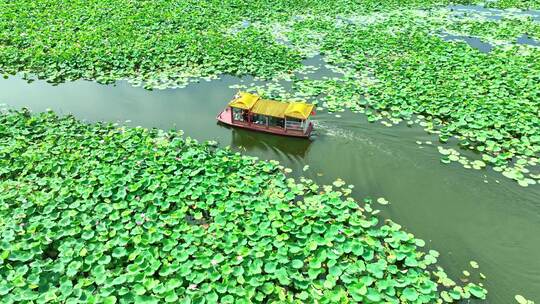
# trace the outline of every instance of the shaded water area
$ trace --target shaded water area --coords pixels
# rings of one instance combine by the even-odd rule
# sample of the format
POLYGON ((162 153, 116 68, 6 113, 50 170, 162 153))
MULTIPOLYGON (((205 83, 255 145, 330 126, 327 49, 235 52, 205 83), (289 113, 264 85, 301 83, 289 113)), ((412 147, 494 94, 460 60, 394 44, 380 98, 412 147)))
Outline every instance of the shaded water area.
MULTIPOLYGON (((487 53, 491 52, 495 47, 489 43, 483 41, 477 37, 469 36, 451 35, 453 34, 442 33, 440 37, 446 41, 456 41, 460 42, 461 41, 467 43, 470 47, 475 49, 482 53, 487 53)), ((515 42, 516 44, 527 45, 536 47, 540 47, 540 42, 534 39, 529 37, 526 33, 516 38, 515 42)))
POLYGON ((530 38, 527 34, 521 35, 523 36, 518 37, 516 43, 520 44, 524 44, 529 45, 536 46, 540 47, 540 42, 537 41, 537 40, 530 38))
MULTIPOLYGON (((452 5, 447 7, 458 14, 454 16, 462 16, 473 12, 481 15, 489 19, 496 20, 500 20, 507 16, 528 16, 536 21, 540 21, 540 10, 504 10, 484 7, 479 5, 452 5)), ((460 36, 443 33, 441 37, 442 38, 447 41, 463 41, 471 47, 476 49, 484 53, 488 53, 492 50, 494 46, 484 41, 477 37, 465 36, 460 36)), ((528 45, 538 47, 540 47, 540 42, 537 41, 531 38, 525 33, 514 41, 517 44, 528 45)))
POLYGON ((496 20, 500 20, 504 15, 509 14, 516 15, 529 16, 536 21, 540 21, 540 10, 525 10, 507 9, 505 10, 493 8, 489 8, 479 5, 451 5, 447 7, 453 11, 464 13, 471 12, 476 12, 484 15, 490 19, 496 20))
POLYGON ((477 49, 479 51, 483 53, 489 53, 493 48, 494 47, 490 44, 482 41, 480 38, 467 36, 462 36, 446 34, 442 37, 445 41, 463 41, 468 44, 471 48, 477 49))
POLYGON ((477 282, 479 273, 469 268, 469 260, 476 260, 480 265, 479 271, 488 276, 484 283, 489 290, 488 303, 512 303, 515 294, 521 294, 534 301, 540 301, 540 186, 523 188, 490 169, 478 171, 464 169, 456 164, 444 165, 440 163, 440 155, 434 145, 417 145, 416 141, 436 141, 435 137, 426 133, 419 127, 395 126, 390 128, 378 123, 370 123, 360 114, 342 113, 340 118, 320 112, 315 117, 316 133, 311 140, 288 138, 221 126, 216 123, 215 116, 236 92, 228 86, 240 82, 237 78, 227 77, 217 80, 192 84, 186 88, 149 91, 121 82, 114 86, 107 86, 85 81, 79 81, 53 86, 40 80, 29 84, 21 79, 13 77, 0 81, 0 102, 15 108, 26 106, 36 112, 50 108, 61 114, 73 113, 76 117, 90 121, 130 122, 126 124, 167 129, 176 128, 184 130, 186 134, 199 140, 216 140, 219 144, 264 159, 274 159, 293 169, 293 174, 309 177, 321 184, 330 183, 338 177, 355 186, 353 196, 358 199, 368 196, 375 198, 383 196, 392 203, 380 207, 382 217, 389 218, 404 226, 406 230, 427 241, 426 249, 435 249, 441 252, 441 264, 454 279, 459 280, 462 270, 468 269, 477 282), (301 170, 306 164, 311 167, 306 171, 301 170))

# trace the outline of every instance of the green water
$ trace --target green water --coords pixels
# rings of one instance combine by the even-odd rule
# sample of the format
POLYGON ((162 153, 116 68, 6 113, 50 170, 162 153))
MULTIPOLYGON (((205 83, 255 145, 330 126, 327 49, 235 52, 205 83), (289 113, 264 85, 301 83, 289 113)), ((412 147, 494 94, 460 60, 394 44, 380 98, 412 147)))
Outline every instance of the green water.
MULTIPOLYGON (((489 169, 478 171, 465 169, 455 164, 441 165, 436 147, 432 145, 417 145, 415 140, 437 142, 435 137, 416 127, 397 126, 389 128, 377 123, 370 124, 359 114, 343 113, 341 119, 329 114, 319 113, 315 116, 316 133, 311 140, 288 138, 225 127, 217 124, 214 118, 236 91, 227 87, 240 81, 230 76, 219 80, 194 84, 182 89, 151 91, 132 87, 123 81, 114 87, 81 81, 54 86, 40 81, 29 84, 17 77, 0 81, 0 102, 12 107, 28 107, 34 111, 41 111, 50 108, 62 114, 72 113, 81 119, 92 121, 130 121, 128 125, 150 127, 183 129, 188 135, 200 140, 217 140, 221 146, 230 146, 247 154, 266 159, 276 159, 299 174, 315 179, 318 183, 329 183, 339 177, 356 186, 353 194, 356 198, 385 196, 392 204, 380 207, 382 216, 390 218, 404 226, 408 231, 426 240, 426 248, 441 251, 441 264, 453 278, 458 279, 462 269, 469 269, 469 260, 476 260, 480 265, 480 271, 487 276, 485 284, 489 290, 488 303, 512 303, 516 293, 540 303, 540 186, 523 188, 489 169), (301 170, 307 163, 310 167, 305 173, 301 170)), ((477 281, 479 271, 470 271, 477 281)))

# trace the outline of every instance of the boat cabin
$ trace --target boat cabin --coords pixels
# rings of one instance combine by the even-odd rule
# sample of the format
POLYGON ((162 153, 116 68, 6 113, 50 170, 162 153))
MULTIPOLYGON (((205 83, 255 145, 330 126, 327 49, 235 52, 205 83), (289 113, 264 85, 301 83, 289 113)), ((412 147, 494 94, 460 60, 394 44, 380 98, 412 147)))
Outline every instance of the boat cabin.
POLYGON ((284 102, 259 98, 260 96, 246 92, 239 92, 222 112, 217 117, 218 121, 230 125, 265 132, 282 135, 300 137, 309 137, 313 128, 313 124, 308 118, 314 114, 314 105, 301 102, 284 102))

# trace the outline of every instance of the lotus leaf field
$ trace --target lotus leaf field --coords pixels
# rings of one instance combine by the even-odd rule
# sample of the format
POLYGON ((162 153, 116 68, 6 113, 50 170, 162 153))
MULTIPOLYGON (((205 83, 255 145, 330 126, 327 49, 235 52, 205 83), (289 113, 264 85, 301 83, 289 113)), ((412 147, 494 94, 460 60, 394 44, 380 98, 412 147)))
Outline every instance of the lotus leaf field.
POLYGON ((350 110, 363 113, 369 121, 381 121, 389 126, 404 121, 410 124, 419 123, 430 132, 439 134, 442 144, 454 138, 463 149, 476 152, 478 157, 464 157, 454 149, 441 157, 444 163, 459 162, 466 168, 482 168, 489 166, 524 186, 537 184, 540 177, 538 158, 540 150, 540 50, 537 46, 516 44, 516 39, 526 34, 530 38, 540 40, 540 22, 527 12, 515 9, 540 9, 539 1, 503 0, 487 2, 486 7, 513 10, 461 11, 452 9, 452 5, 476 4, 469 0, 361 1, 235 1, 130 1, 126 0, 88 1, 4 1, 0 2, 0 72, 6 75, 20 73, 27 79, 40 78, 55 83, 83 78, 109 84, 121 78, 150 89, 185 86, 189 81, 226 75, 252 75, 265 80, 266 84, 238 85, 268 96, 278 98, 307 99, 330 111, 350 110), (331 69, 341 76, 323 79, 309 79, 309 70, 302 66, 302 60, 319 53, 331 69), (478 50, 461 41, 445 41, 448 35, 478 38, 494 47, 488 53, 478 50), (290 91, 281 88, 283 81, 292 84, 290 91))
POLYGON ((508 9, 508 8, 513 9, 517 8, 520 9, 539 9, 540 7, 540 1, 536 0, 495 0, 497 1, 487 2, 487 5, 490 7, 508 9))
MULTIPOLYGON (((109 123, 84 123, 71 116, 59 116, 51 111, 33 114, 28 110, 0 110, 0 303, 447 303, 486 300, 487 290, 477 281, 486 279, 475 260, 457 284, 438 263, 439 253, 394 222, 379 216, 375 206, 391 203, 384 198, 351 199, 351 187, 341 179, 323 187, 306 178, 290 178, 291 170, 274 161, 262 161, 183 136, 183 132, 123 126, 109 123)), ((386 125, 419 125, 440 139, 436 147, 443 163, 458 163, 468 169, 492 169, 524 186, 540 185, 540 0, 497 0, 484 2, 472 0, 312 0, 308 1, 178 0, 0 0, 0 73, 6 78, 16 74, 27 80, 42 79, 54 84, 82 79, 108 84, 121 80, 149 89, 183 88, 191 82, 231 75, 242 77, 233 87, 277 99, 307 100, 340 118, 339 112, 352 111, 361 119, 386 125), (319 68, 304 63, 316 57, 325 64, 319 68), (315 77, 323 68, 332 76, 315 77)), ((530 303, 519 294, 514 297, 518 303, 530 303)))
POLYGON ((361 205, 346 195, 343 181, 331 186, 320 187, 309 180, 288 178, 277 162, 265 162, 183 137, 181 132, 130 128, 106 123, 84 124, 71 116, 59 117, 51 111, 33 115, 26 110, 17 111, 9 110, 0 115, 0 296, 3 303, 311 303, 439 303, 471 298, 485 298, 486 290, 479 285, 470 282, 463 286, 456 285, 437 264, 438 251, 421 249, 426 245, 392 221, 378 218, 368 198, 361 205))

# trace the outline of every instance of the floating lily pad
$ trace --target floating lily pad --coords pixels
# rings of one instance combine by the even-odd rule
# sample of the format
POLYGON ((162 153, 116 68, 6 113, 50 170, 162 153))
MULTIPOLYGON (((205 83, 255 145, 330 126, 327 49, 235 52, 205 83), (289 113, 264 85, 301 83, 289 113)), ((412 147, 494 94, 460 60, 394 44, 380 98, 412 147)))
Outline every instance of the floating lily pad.
POLYGON ((380 197, 382 198, 378 198, 377 201, 378 203, 382 205, 386 205, 389 204, 389 200, 388 202, 385 198, 380 197))
POLYGON ((515 295, 515 297, 514 297, 517 303, 522 304, 529 304, 534 302, 529 301, 524 297, 521 295, 515 295))

